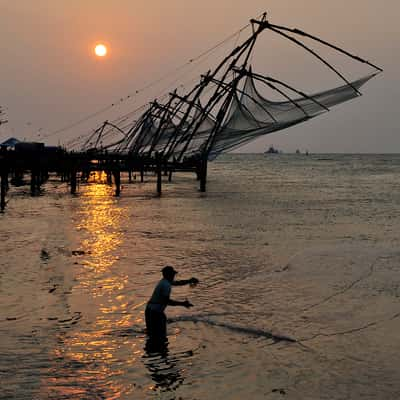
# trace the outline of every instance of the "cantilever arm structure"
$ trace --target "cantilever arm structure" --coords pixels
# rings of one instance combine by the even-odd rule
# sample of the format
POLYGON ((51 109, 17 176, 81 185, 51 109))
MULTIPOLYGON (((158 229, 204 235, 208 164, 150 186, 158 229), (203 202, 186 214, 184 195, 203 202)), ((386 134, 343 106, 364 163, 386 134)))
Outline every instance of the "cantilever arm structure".
MULTIPOLYGON (((278 131, 300 123, 328 111, 336 105, 360 96, 360 88, 370 79, 383 70, 379 67, 331 43, 303 31, 269 23, 265 13, 260 20, 251 20, 252 32, 250 36, 234 49, 212 70, 203 75, 197 85, 185 95, 178 95, 176 89, 165 103, 153 102, 148 109, 129 129, 123 137, 107 147, 138 157, 153 158, 161 156, 165 161, 171 160, 182 162, 194 159, 213 159, 221 153, 232 149, 263 135, 278 131), (254 73, 249 63, 259 36, 266 30, 276 34, 303 49, 332 71, 343 81, 343 85, 313 94, 308 94, 283 81, 261 73, 254 73), (301 40, 300 37, 310 39, 334 50, 356 61, 375 69, 372 73, 355 81, 350 81, 339 70, 301 40), (273 102, 260 94, 260 85, 279 95, 282 100, 273 102)), ((119 128, 107 122, 94 132, 85 143, 84 147, 94 143, 96 147, 101 143, 106 133, 105 128, 107 124, 114 128, 119 128)))

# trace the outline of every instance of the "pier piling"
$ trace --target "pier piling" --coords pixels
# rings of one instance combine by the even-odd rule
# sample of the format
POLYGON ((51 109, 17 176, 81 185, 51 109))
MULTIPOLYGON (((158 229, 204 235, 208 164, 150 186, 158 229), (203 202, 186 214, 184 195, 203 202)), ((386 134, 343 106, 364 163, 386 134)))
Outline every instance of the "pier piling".
POLYGON ((206 192, 207 174, 207 159, 202 159, 200 165, 200 192, 206 192))
POLYGON ((115 196, 118 197, 120 196, 121 190, 121 182, 120 171, 121 170, 117 169, 113 171, 114 175, 114 179, 116 188, 115 191, 115 196))
POLYGON ((141 165, 140 170, 140 182, 143 183, 144 181, 144 167, 145 166, 141 165))
POLYGON ((158 196, 161 196, 162 192, 162 168, 161 159, 159 155, 157 153, 156 158, 156 165, 157 183, 157 192, 158 196))
POLYGON ((76 194, 77 184, 77 172, 76 170, 72 170, 70 173, 70 190, 72 195, 76 194))
POLYGON ((8 183, 8 173, 6 170, 2 170, 1 173, 1 181, 0 186, 1 186, 0 205, 0 210, 3 211, 4 211, 6 204, 6 195, 8 183))
POLYGON ((107 183, 108 185, 112 185, 112 172, 110 171, 106 171, 107 179, 107 183))
POLYGON ((31 179, 30 184, 31 196, 35 196, 37 193, 38 188, 40 188, 40 174, 38 170, 34 168, 31 171, 31 179))

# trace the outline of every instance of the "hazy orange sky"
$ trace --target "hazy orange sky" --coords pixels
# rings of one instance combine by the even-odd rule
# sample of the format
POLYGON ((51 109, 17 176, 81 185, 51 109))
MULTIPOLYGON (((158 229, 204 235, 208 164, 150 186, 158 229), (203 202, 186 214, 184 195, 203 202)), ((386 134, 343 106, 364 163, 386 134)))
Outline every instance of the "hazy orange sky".
MULTIPOLYGON (((363 91, 365 96, 335 109, 326 115, 283 132, 264 137, 245 147, 246 151, 258 151, 271 144, 289 152, 298 148, 315 152, 400 152, 400 137, 397 117, 400 92, 399 78, 400 1, 396 0, 339 0, 332 2, 317 0, 237 0, 163 0, 144 1, 122 0, 0 0, 0 40, 1 58, 0 103, 6 110, 10 124, 0 127, 0 140, 13 136, 39 141, 41 136, 53 132, 123 98, 201 53, 246 24, 248 20, 268 10, 270 22, 297 27, 331 41, 384 68, 384 74, 371 81, 363 91), (93 56, 92 47, 101 40, 110 45, 110 54, 100 61, 93 56)), ((259 72, 285 78, 301 88, 325 89, 332 86, 331 76, 318 73, 306 63, 307 56, 286 43, 269 37, 268 32, 256 51, 256 61, 259 72)), ((95 127, 110 116, 105 113, 85 124, 49 137, 49 143, 62 143, 95 127)), ((144 95, 121 105, 121 113, 136 108, 147 100, 144 95)), ((363 76, 371 70, 362 66, 343 64, 353 76, 363 76)), ((224 53, 220 51, 211 62, 216 63, 224 53)))

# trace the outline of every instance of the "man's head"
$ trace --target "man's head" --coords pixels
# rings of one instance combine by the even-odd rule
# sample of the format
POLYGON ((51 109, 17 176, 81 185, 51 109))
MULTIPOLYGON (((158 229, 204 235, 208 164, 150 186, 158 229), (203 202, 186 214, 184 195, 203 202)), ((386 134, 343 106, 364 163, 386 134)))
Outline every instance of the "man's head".
POLYGON ((175 276, 177 273, 172 266, 165 266, 161 271, 164 278, 171 282, 173 281, 175 276))

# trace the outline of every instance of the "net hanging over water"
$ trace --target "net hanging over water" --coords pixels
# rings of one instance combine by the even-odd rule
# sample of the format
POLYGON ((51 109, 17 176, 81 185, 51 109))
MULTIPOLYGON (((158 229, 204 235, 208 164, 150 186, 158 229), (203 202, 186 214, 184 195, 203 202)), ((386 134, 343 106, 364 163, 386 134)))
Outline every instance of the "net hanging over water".
POLYGON ((351 86, 346 84, 329 90, 307 96, 299 97, 285 101, 271 101, 260 95, 256 88, 253 76, 249 75, 246 82, 244 90, 240 97, 235 95, 225 124, 217 135, 210 155, 215 156, 223 152, 242 145, 260 136, 275 132, 306 121, 328 111, 334 106, 355 98, 360 95, 353 88, 359 89, 376 74, 371 74, 363 78, 353 82, 351 86))
POLYGON ((223 59, 215 69, 202 76, 198 84, 185 94, 179 95, 176 90, 169 94, 166 102, 153 101, 144 113, 136 119, 132 125, 122 128, 106 122, 87 139, 81 150, 109 150, 147 158, 161 157, 166 161, 178 161, 182 162, 201 159, 213 159, 222 153, 236 148, 261 136, 276 132, 306 121, 329 111, 332 107, 360 96, 361 87, 383 70, 367 61, 321 39, 299 30, 271 24, 267 21, 265 13, 260 20, 251 20, 252 34, 223 59), (254 72, 249 62, 259 37, 265 30, 279 35, 302 48, 316 58, 343 82, 338 86, 312 94, 308 94, 266 74, 254 72), (350 81, 315 51, 298 38, 306 37, 332 49, 360 63, 368 65, 374 70, 358 80, 350 81), (278 96, 280 100, 271 100, 261 94, 266 89, 278 96), (119 135, 118 140, 113 139, 115 132, 119 135))

